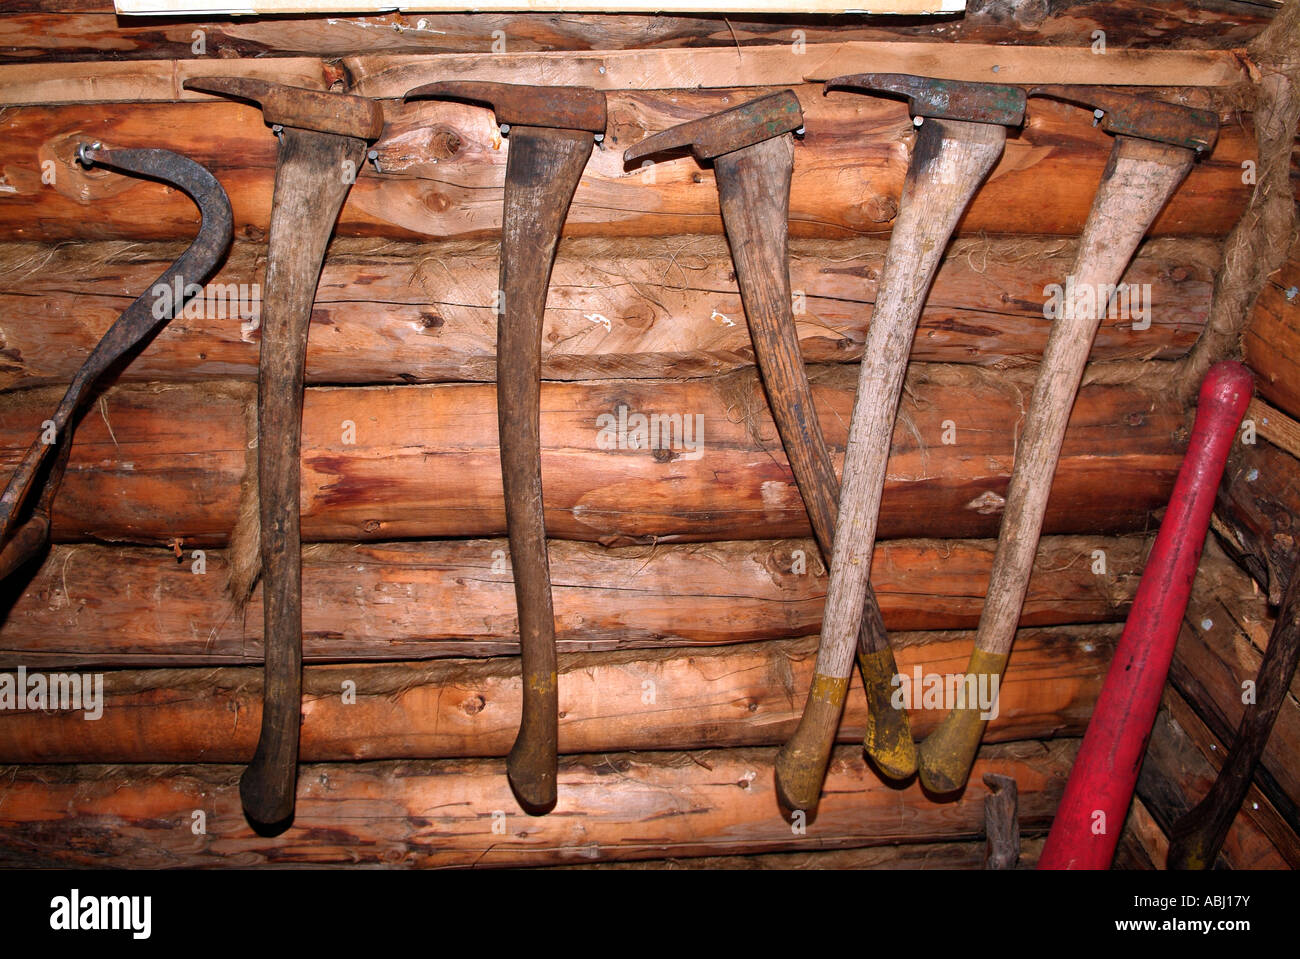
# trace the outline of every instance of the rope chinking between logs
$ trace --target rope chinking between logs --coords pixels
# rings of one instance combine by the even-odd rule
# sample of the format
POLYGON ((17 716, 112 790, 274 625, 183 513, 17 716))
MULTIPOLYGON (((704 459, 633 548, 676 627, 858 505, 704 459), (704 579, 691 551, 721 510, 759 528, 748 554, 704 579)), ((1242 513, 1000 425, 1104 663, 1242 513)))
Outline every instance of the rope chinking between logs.
POLYGON ((1253 306, 1269 275, 1281 267, 1296 240, 1298 222, 1295 198, 1290 179, 1290 164, 1300 117, 1300 0, 1289 0, 1273 21, 1247 48, 1248 68, 1256 76, 1254 117, 1258 157, 1256 185, 1246 210, 1225 241, 1223 263, 1216 277, 1208 321, 1195 347, 1180 365, 1176 383, 1179 397, 1190 403, 1210 366, 1219 360, 1241 355, 1240 337, 1247 324, 1253 306))

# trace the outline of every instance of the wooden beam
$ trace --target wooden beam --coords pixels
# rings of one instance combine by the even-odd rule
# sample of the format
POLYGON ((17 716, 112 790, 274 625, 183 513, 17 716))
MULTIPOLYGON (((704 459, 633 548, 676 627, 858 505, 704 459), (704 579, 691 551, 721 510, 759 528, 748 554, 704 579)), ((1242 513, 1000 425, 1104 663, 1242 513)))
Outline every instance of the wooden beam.
MULTIPOLYGON (((639 240, 572 239, 562 244, 552 278, 543 337, 543 377, 564 380, 715 375, 753 365, 751 341, 727 246, 721 236, 639 240)), ((314 303, 306 371, 312 383, 356 384, 495 380, 496 315, 492 306, 499 276, 497 245, 391 243, 341 239, 332 245, 314 303)), ((0 390, 67 382, 130 300, 147 289, 182 250, 177 244, 89 243, 50 247, 37 244, 0 244, 0 336, 3 340, 0 390)), ((1044 288, 1061 281, 1073 256, 1074 240, 996 239, 958 241, 941 265, 919 326, 912 360, 997 365, 1038 362, 1052 321, 1044 318, 1044 288)), ((260 333, 256 327, 265 262, 264 245, 237 242, 198 308, 172 322, 117 380, 256 378, 260 333)), ((1147 243, 1123 279, 1144 292, 1145 318, 1123 310, 1104 320, 1093 347, 1092 360, 1175 359, 1185 355, 1204 325, 1220 248, 1211 240, 1172 238, 1147 243)), ((792 288, 798 292, 796 322, 807 363, 859 361, 887 243, 877 239, 832 242, 796 240, 791 251, 792 288)))
POLYGON ((1241 339, 1246 361, 1258 374, 1257 387, 1261 396, 1290 415, 1300 417, 1300 324, 1300 250, 1294 250, 1282 269, 1268 278, 1251 311, 1249 323, 1241 339))
MULTIPOLYGON (((1137 794, 1152 817, 1166 835, 1174 822, 1205 793, 1214 777, 1214 770, 1165 707, 1157 716, 1137 784, 1137 794)), ((1286 869, 1287 863, 1264 832, 1249 817, 1238 814, 1220 851, 1219 865, 1234 869, 1261 868, 1266 869, 1286 869)), ((1166 863, 1162 860, 1155 864, 1162 869, 1166 863)), ((1162 851, 1167 854, 1167 845, 1162 851)))
MULTIPOLYGON (((826 569, 812 540, 724 542, 615 548, 554 540, 549 545, 559 650, 566 652, 687 646, 800 637, 819 632, 827 582, 826 569)), ((246 610, 237 611, 226 590, 230 562, 225 550, 184 551, 181 562, 166 548, 127 548, 80 544, 55 546, 18 595, 6 595, 0 627, 0 666, 167 666, 257 663, 262 657, 261 588, 255 589, 246 610)), ((506 540, 309 545, 303 555, 304 655, 308 661, 420 659, 449 656, 481 657, 518 653, 516 611, 506 540)), ((898 540, 877 544, 872 574, 887 627, 894 631, 971 629, 977 626, 994 550, 993 540, 898 540)), ((1150 542, 1146 536, 1043 538, 1021 618, 1023 626, 1109 622, 1122 619, 1130 605, 1150 542)))
MULTIPOLYGON (((1170 683, 1188 702, 1220 743, 1232 743, 1250 690, 1246 684, 1254 682, 1273 621, 1265 595, 1255 593, 1249 579, 1231 563, 1203 565, 1196 582, 1170 670, 1170 683)), ((1292 694, 1279 713, 1254 781, 1295 831, 1300 832, 1300 771, 1293 760, 1300 748, 1300 677, 1293 682, 1292 694)), ((1201 789, 1192 804, 1206 792, 1201 789)))
MULTIPOLYGON (((106 171, 82 168, 75 158, 76 146, 88 137, 119 147, 167 147, 208 166, 230 195, 238 237, 261 239, 268 228, 277 144, 256 107, 208 97, 206 102, 116 104, 79 91, 72 105, 15 107, 0 114, 0 240, 192 239, 197 219, 195 208, 179 191, 106 171)), ((457 102, 385 103, 387 127, 374 148, 377 160, 362 167, 338 221, 338 235, 408 239, 483 239, 499 235, 508 147, 487 109, 457 102)), ((566 221, 566 235, 608 237, 722 234, 713 174, 688 155, 626 170, 622 151, 650 133, 733 105, 752 91, 694 89, 611 92, 606 141, 592 153, 566 221)), ((807 132, 796 150, 789 229, 795 237, 834 238, 887 234, 895 216, 914 130, 904 102, 850 95, 823 96, 820 87, 800 86, 807 132)), ((1111 136, 1093 127, 1089 110, 1037 98, 1028 120, 964 215, 957 233, 971 238, 986 233, 1076 236, 1082 228, 1111 148, 1111 136)), ((1246 117, 1229 113, 1214 152, 1194 168, 1152 227, 1152 234, 1222 236, 1236 223, 1251 191, 1242 181, 1242 162, 1256 158, 1252 126, 1246 117)), ((264 73, 283 60, 251 60, 264 73)), ((190 61, 204 65, 245 61, 190 61)))
MULTIPOLYGON (((405 13, 442 13, 462 11, 465 7, 461 0, 270 0, 115 0, 118 14, 128 16, 289 16, 318 13, 384 12, 395 8, 405 13)), ((688 0, 598 0, 529 0, 528 8, 540 12, 561 12, 584 15, 618 10, 635 13, 670 13, 691 12, 697 7, 688 0)), ((710 10, 722 13, 790 14, 800 12, 833 15, 854 11, 851 4, 861 0, 808 0, 801 6, 794 0, 710 0, 710 10)), ((967 0, 872 0, 873 13, 887 15, 920 15, 963 11, 967 0)), ((518 10, 521 0, 476 0, 478 10, 497 12, 518 10)))
MULTIPOLYGON (((557 866, 548 868, 558 871, 598 869, 637 870, 847 870, 982 869, 984 846, 983 840, 976 842, 902 844, 894 846, 820 851, 651 860, 557 866)), ((1041 855, 1043 838, 1024 838, 1021 843, 1021 867, 1032 869, 1041 855)))
MULTIPOLYGON (((294 826, 277 838, 258 837, 246 824, 238 803, 238 766, 19 766, 0 769, 6 788, 0 811, 0 864, 10 866, 113 865, 118 867, 366 864, 396 867, 490 867, 853 848, 904 842, 970 840, 982 835, 983 786, 953 801, 935 804, 915 783, 902 789, 885 784, 869 769, 858 745, 834 752, 816 820, 796 829, 778 808, 770 773, 776 749, 632 753, 560 758, 557 809, 543 818, 520 813, 509 789, 501 759, 478 759, 306 765, 301 768, 294 826), (202 811, 206 832, 196 836, 194 811, 202 811)), ((1022 822, 1027 830, 1046 828, 1058 800, 1076 745, 1068 740, 1044 744, 1016 743, 984 747, 971 775, 977 783, 986 771, 1012 776, 1018 783, 1022 822)))
MULTIPOLYGON (((808 536, 808 522, 755 376, 731 374, 702 381, 619 380, 542 386, 541 444, 548 531, 553 537, 615 544, 808 536), (638 431, 638 415, 663 427, 657 445, 638 431)), ((307 542, 494 536, 504 532, 494 387, 489 384, 307 389, 303 435, 303 534, 307 542)), ((116 387, 80 422, 52 521, 55 542, 96 539, 162 545, 179 538, 192 547, 224 544, 235 524, 250 444, 251 384, 150 385, 116 387)), ((1015 428, 1031 391, 1011 377, 964 367, 914 366, 897 425, 880 537, 989 537, 996 529, 1012 463, 1015 428)), ((1161 389, 1132 384, 1085 386, 1074 408, 1046 518, 1045 533, 1114 533, 1147 528, 1151 511, 1163 505, 1181 458, 1174 435, 1185 413, 1161 389)), ((0 397, 0 470, 12 470, 55 404, 58 391, 37 390, 0 397)), ((852 409, 854 370, 837 367, 815 371, 814 393, 829 444, 842 450, 852 409)))
POLYGON ((913 73, 960 80, 992 81, 1015 84, 1056 83, 1167 87, 1221 87, 1243 82, 1248 76, 1235 50, 1144 50, 1110 46, 1102 56, 1090 46, 1039 48, 972 43, 963 45, 961 57, 953 57, 943 48, 924 41, 846 41, 808 44, 799 52, 789 43, 742 47, 731 45, 675 50, 558 51, 498 54, 377 54, 343 57, 338 66, 308 57, 109 61, 81 64, 9 64, 0 66, 0 106, 66 103, 171 101, 203 98, 182 88, 185 78, 207 75, 256 76, 297 85, 324 87, 346 76, 352 93, 376 98, 397 99, 412 87, 438 79, 468 78, 537 85, 589 86, 608 91, 790 85, 866 71, 913 73))
POLYGON ((1235 443, 1216 498, 1214 525, 1226 548, 1266 590, 1270 601, 1278 605, 1296 562, 1300 546, 1297 542, 1296 516, 1300 516, 1300 466, 1295 458, 1267 442, 1260 441, 1253 444, 1235 443))
MULTIPOLYGON (((1249 819, 1263 832, 1292 870, 1300 867, 1300 838, 1260 788, 1252 782, 1239 814, 1249 819)), ((1217 776, 1226 758, 1226 746, 1211 731, 1182 696, 1174 688, 1165 691, 1165 705, 1174 720, 1207 761, 1217 776)), ((1203 797, 1193 792, 1188 798, 1194 806, 1203 797)))
POLYGON ((61 60, 184 59, 195 57, 195 30, 203 33, 203 55, 218 58, 285 56, 337 56, 382 53, 458 53, 499 54, 503 45, 511 52, 788 44, 800 38, 808 45, 849 40, 954 42, 1065 46, 1090 46, 1098 29, 1134 48, 1241 48, 1269 23, 1269 11, 1238 4, 1230 8, 1211 2, 1132 0, 1121 5, 1101 1, 1019 5, 1012 16, 995 4, 970 5, 963 15, 903 18, 848 14, 751 17, 743 14, 666 16, 588 14, 578 19, 531 13, 320 15, 294 18, 154 19, 143 23, 115 16, 112 2, 76 4, 22 0, 5 5, 10 12, 0 16, 0 45, 9 61, 61 60))
MULTIPOLYGON (((559 751, 566 754, 642 750, 781 745, 794 731, 812 680, 818 637, 689 650, 667 649, 562 655, 559 662, 559 751)), ((490 660, 308 666, 304 671, 301 761, 505 757, 517 733, 522 684, 516 658, 490 660)), ((245 762, 253 755, 261 720, 262 670, 244 667, 219 669, 117 670, 102 676, 101 714, 88 722, 86 710, 0 710, 0 763, 102 762, 245 762)), ((986 743, 1082 734, 1121 628, 1109 625, 1022 630, 998 696, 996 717, 989 724, 986 743)), ((972 648, 974 633, 894 633, 899 670, 905 676, 958 676, 972 648)), ((867 719, 865 695, 855 682, 839 732, 840 742, 861 744, 867 719)), ((922 736, 942 719, 943 710, 922 708, 919 685, 911 725, 922 736)), ((76 682, 95 684, 94 673, 82 672, 76 682)), ((4 672, 0 683, 17 683, 17 672, 4 672)))
POLYGON ((1257 434, 1294 457, 1300 457, 1300 423, 1283 413, 1256 398, 1252 398, 1247 410, 1245 419, 1255 426, 1257 434))

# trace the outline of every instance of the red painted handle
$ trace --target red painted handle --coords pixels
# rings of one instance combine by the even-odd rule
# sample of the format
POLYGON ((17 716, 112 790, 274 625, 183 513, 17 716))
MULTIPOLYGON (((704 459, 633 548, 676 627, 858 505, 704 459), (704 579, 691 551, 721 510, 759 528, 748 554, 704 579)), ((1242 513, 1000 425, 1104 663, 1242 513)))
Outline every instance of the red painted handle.
POLYGON ((1236 431, 1254 390, 1250 372, 1238 362, 1221 362, 1212 367, 1203 382, 1190 443, 1174 487, 1167 512, 1146 565, 1133 605, 1038 864, 1039 869, 1109 869, 1151 732, 1210 521, 1217 490, 1236 431))

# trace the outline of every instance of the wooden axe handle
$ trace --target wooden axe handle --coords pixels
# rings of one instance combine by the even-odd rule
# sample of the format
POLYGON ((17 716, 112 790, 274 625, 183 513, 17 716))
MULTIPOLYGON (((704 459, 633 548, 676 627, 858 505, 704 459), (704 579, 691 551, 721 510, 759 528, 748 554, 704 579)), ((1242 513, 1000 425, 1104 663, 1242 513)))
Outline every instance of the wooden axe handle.
MULTIPOLYGON (((791 299, 788 240, 789 197, 794 158, 793 135, 786 133, 718 157, 714 164, 720 205, 758 365, 773 416, 825 563, 829 566, 841 487, 819 422, 800 347, 791 299)), ((890 709, 891 681, 898 671, 874 591, 868 581, 857 640, 858 661, 870 705, 865 746, 885 775, 902 780, 916 772, 915 750, 907 711, 890 709)))
POLYGON ((1287 696, 1300 659, 1300 568, 1299 564, 1291 577, 1257 675, 1255 702, 1246 706, 1228 757, 1206 797, 1176 822, 1170 832, 1170 844, 1166 866, 1171 869, 1208 869, 1213 866, 1231 825, 1242 805, 1281 707, 1287 696))
POLYGON ((559 234, 594 142, 591 132, 514 126, 507 161, 501 252, 501 289, 505 298, 498 324, 497 389, 500 448, 507 526, 517 604, 522 667, 522 716, 518 736, 507 758, 507 775, 521 808, 532 815, 547 813, 556 803, 558 699, 553 607, 545 531, 540 454, 540 359, 544 311, 559 234))
POLYGON ((300 447, 306 347, 312 307, 328 241, 356 170, 364 160, 364 140, 286 127, 282 133, 274 186, 261 323, 258 405, 258 471, 265 658, 261 727, 256 751, 240 782, 241 803, 248 820, 261 834, 275 835, 289 827, 294 809, 301 706, 301 636, 300 447))
MULTIPOLYGON (((1117 137, 1083 231, 1060 317, 1053 322, 1016 453, 988 589, 967 674, 1001 677, 1014 638, 1037 548, 1055 469, 1069 417, 1099 323, 1111 305, 1108 297, 1098 304, 1096 292, 1113 290, 1151 223, 1189 171, 1195 155, 1191 150, 1127 137, 1117 137)), ((923 785, 937 793, 950 793, 964 786, 986 723, 979 704, 952 710, 920 747, 920 773, 923 785)))
POLYGON ((776 757, 777 792, 788 808, 815 809, 840 720, 868 588, 880 504, 895 420, 916 325, 940 259, 956 223, 1003 150, 1007 130, 1001 125, 929 118, 918 131, 864 349, 845 458, 828 593, 814 678, 798 728, 776 757))

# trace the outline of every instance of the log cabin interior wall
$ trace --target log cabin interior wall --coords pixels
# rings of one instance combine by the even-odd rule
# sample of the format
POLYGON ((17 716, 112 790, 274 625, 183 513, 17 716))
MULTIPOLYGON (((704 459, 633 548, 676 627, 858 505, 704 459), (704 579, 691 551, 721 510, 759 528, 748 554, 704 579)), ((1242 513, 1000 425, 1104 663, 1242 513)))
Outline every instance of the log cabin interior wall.
MULTIPOLYGON (((0 709, 0 863, 7 865, 190 865, 363 862, 401 866, 672 864, 681 867, 978 868, 986 863, 986 800, 1009 776, 1018 793, 1019 866, 1034 866, 1104 678, 1188 440, 1198 383, 1213 360, 1245 357, 1257 394, 1230 460, 1115 865, 1163 868, 1173 824, 1207 792, 1232 741, 1296 557, 1294 518, 1300 510, 1300 246, 1295 243, 1298 2, 971 0, 964 16, 872 17, 410 14, 205 20, 117 17, 105 0, 18 0, 0 16, 0 467, 11 473, 77 370, 113 320, 186 247, 198 223, 192 202, 171 188, 76 163, 78 143, 173 149, 210 168, 231 198, 236 236, 201 309, 178 316, 95 400, 79 425, 45 553, 4 585, 0 668, 103 676, 103 713, 0 709), (621 151, 660 129, 789 86, 804 105, 790 204, 791 270, 800 341, 828 441, 842 463, 859 362, 914 134, 904 102, 822 94, 816 81, 869 69, 1011 83, 1093 83, 1128 87, 1217 112, 1222 132, 1154 223, 1123 279, 1146 299, 1103 321, 1071 419, 1003 692, 966 790, 944 799, 887 784, 862 756, 867 701, 854 679, 817 817, 794 824, 776 803, 771 770, 808 697, 828 578, 760 386, 710 168, 689 158, 624 168, 621 151), (236 782, 257 741, 262 685, 262 591, 257 579, 256 411, 259 320, 277 145, 257 109, 181 88, 206 71, 377 97, 387 121, 340 214, 311 315, 302 451, 303 721, 296 818, 287 834, 261 837, 244 821, 236 782), (470 104, 400 100, 406 89, 450 75, 519 83, 596 85, 608 94, 609 128, 580 181, 558 250, 543 335, 540 437, 559 657, 559 805, 549 816, 527 817, 511 795, 503 768, 518 722, 522 690, 495 418, 495 299, 506 152, 490 112, 470 104), (601 440, 601 415, 698 417, 698 447, 658 451, 601 440)), ((1111 142, 1082 108, 1038 99, 956 229, 921 317, 892 448, 872 577, 902 673, 961 673, 980 617, 1017 439, 1048 332, 1046 292, 1069 269, 1111 142)), ((1217 863, 1233 868, 1300 866, 1300 685, 1293 684, 1217 863)), ((942 713, 914 708, 913 733, 926 736, 942 713)))

